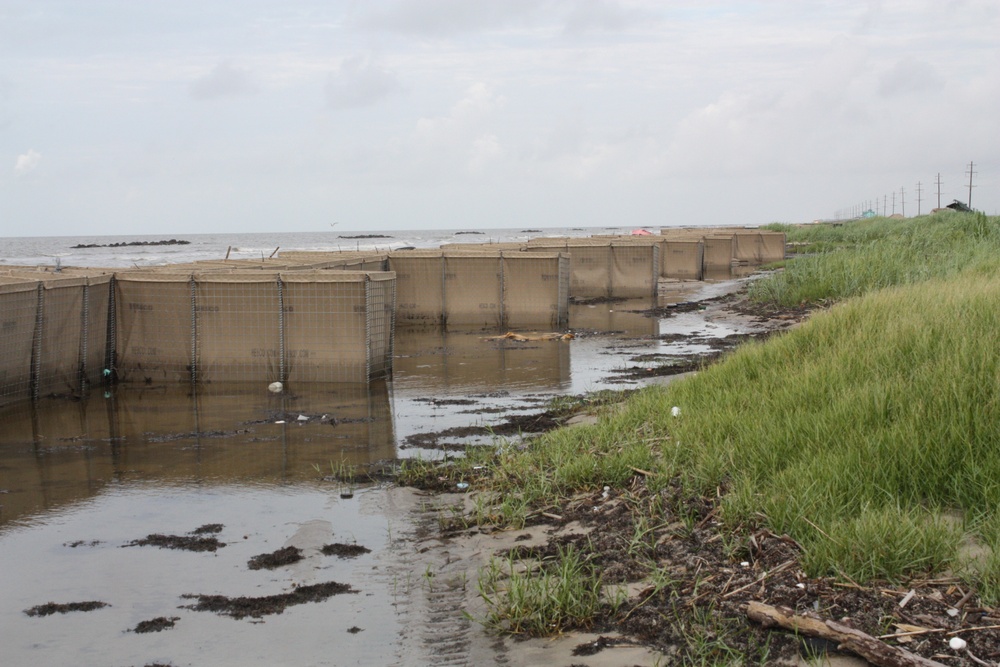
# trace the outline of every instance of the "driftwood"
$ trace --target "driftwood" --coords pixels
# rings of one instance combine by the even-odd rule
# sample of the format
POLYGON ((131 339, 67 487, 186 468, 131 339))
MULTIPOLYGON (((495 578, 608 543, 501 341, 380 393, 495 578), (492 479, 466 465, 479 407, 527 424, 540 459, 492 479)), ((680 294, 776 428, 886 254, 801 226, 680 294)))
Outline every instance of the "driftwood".
POLYGON ((488 340, 511 340, 519 342, 546 341, 557 340, 572 340, 575 336, 571 333, 560 334, 558 333, 549 333, 529 335, 523 335, 512 332, 508 332, 500 336, 489 337, 488 340))
POLYGON ((858 630, 832 620, 825 620, 809 615, 796 614, 792 609, 767 605, 751 601, 747 610, 747 616, 752 620, 766 627, 778 626, 799 634, 822 638, 837 643, 840 650, 849 651, 880 667, 944 667, 942 664, 922 657, 898 647, 894 647, 858 630))

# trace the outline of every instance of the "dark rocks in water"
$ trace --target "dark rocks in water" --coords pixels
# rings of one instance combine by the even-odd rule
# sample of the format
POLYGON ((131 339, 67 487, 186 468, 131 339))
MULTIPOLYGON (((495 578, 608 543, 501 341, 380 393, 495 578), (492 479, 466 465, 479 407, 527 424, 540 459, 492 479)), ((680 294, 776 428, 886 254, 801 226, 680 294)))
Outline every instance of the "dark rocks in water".
POLYGON ((163 616, 140 622, 131 632, 140 633, 159 632, 174 627, 176 621, 181 619, 178 617, 172 617, 168 618, 163 616))
POLYGON ((454 235, 480 235, 484 234, 484 232, 478 231, 459 231, 454 233, 456 234, 454 235))
POLYGON ((358 592, 349 585, 333 581, 295 588, 292 592, 268 596, 231 598, 221 595, 196 595, 188 594, 181 597, 188 599, 196 599, 197 603, 183 607, 197 611, 209 611, 239 619, 247 617, 261 618, 266 615, 282 613, 287 606, 322 601, 334 595, 358 592))
POLYGON ((104 607, 111 606, 108 603, 100 601, 86 601, 82 602, 62 603, 51 602, 33 607, 24 611, 27 616, 45 616, 57 613, 66 613, 74 611, 90 611, 104 607))
POLYGON ((328 544, 322 547, 321 552, 325 555, 334 555, 345 558, 355 557, 362 554, 369 553, 370 549, 361 545, 337 543, 338 544, 328 544))
POLYGON ((205 524, 195 529, 191 534, 195 535, 210 534, 220 533, 223 529, 223 524, 214 523, 212 524, 205 524))
POLYGON ((337 238, 346 239, 388 239, 393 237, 385 235, 373 234, 365 234, 361 235, 341 235, 337 238))
POLYGON ((184 240, 171 239, 169 240, 119 242, 107 244, 78 244, 72 247, 72 249, 103 248, 111 248, 135 246, 155 246, 178 245, 185 245, 190 244, 190 241, 184 240))
POLYGON ((191 535, 183 536, 156 534, 150 534, 145 538, 128 543, 122 546, 156 546, 161 548, 176 549, 197 552, 212 552, 227 545, 214 537, 200 537, 191 535))
POLYGON ((303 559, 302 550, 293 546, 289 546, 270 553, 257 555, 251 558, 248 562, 248 566, 250 570, 269 569, 274 569, 278 567, 295 563, 303 559))

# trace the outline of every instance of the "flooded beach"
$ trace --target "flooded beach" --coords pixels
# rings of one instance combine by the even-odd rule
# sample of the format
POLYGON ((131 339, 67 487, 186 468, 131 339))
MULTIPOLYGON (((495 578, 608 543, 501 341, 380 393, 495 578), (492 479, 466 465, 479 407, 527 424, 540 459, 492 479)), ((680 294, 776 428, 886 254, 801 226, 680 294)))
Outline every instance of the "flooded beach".
POLYGON ((506 647, 461 613, 475 607, 474 572, 492 547, 443 544, 437 525, 463 497, 428 497, 384 483, 362 485, 343 481, 345 471, 390 470, 394 461, 406 457, 440 458, 468 444, 492 444, 505 424, 543 411, 553 399, 607 389, 620 390, 674 377, 678 363, 696 361, 763 329, 754 319, 725 313, 717 298, 738 287, 739 282, 693 283, 694 289, 659 304, 644 300, 573 304, 569 315, 573 339, 513 341, 487 330, 398 330, 392 380, 368 385, 294 384, 278 395, 248 384, 125 385, 95 390, 81 400, 49 399, 6 407, 0 431, 0 559, 7 574, 0 586, 0 639, 11 664, 331 664, 523 664, 506 647), (249 562, 285 549, 296 560, 272 569, 251 569, 249 562), (191 551, 183 546, 209 536, 219 543, 213 551, 191 551), (25 612, 50 603, 55 613, 31 616, 25 612), (58 606, 99 601, 88 611, 58 606))

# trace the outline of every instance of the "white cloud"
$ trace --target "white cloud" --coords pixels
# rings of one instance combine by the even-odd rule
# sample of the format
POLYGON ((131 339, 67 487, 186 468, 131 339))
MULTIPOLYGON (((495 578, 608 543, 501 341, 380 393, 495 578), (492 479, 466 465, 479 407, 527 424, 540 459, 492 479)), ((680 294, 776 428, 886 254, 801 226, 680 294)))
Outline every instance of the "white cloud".
POLYGON ((400 90, 401 86, 395 74, 373 62, 370 57, 354 56, 343 61, 337 71, 331 73, 327 80, 325 93, 328 105, 334 109, 343 109, 370 106, 400 90))
POLYGON ((27 174, 37 168, 42 158, 42 154, 30 148, 26 153, 19 155, 16 160, 15 167, 15 172, 19 175, 27 174))
POLYGON ((931 64, 909 57, 896 62, 894 66, 882 75, 879 82, 879 93, 885 96, 895 96, 915 93, 936 92, 944 88, 944 81, 931 64))
POLYGON ((473 141, 468 164, 470 170, 476 172, 483 170, 488 164, 502 158, 505 152, 497 136, 490 134, 484 134, 473 141))
POLYGON ((200 100, 207 100, 250 95, 257 92, 257 88, 247 70, 235 66, 229 62, 223 61, 217 65, 208 73, 194 81, 190 87, 190 92, 193 98, 200 100))

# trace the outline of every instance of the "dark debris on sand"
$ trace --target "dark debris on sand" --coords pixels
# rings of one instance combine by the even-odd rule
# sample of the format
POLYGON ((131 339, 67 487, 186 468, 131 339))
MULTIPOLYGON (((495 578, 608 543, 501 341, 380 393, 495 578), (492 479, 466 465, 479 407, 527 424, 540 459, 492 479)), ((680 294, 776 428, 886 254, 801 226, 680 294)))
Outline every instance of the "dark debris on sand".
POLYGON ((248 562, 248 568, 252 570, 267 569, 275 569, 279 567, 292 564, 303 559, 302 550, 293 546, 288 546, 270 553, 260 554, 252 557, 248 562))
POLYGON ((136 627, 131 630, 135 633, 142 633, 159 632, 174 627, 176 621, 181 619, 178 617, 161 617, 139 622, 136 627))
POLYGON ((33 617, 47 616, 57 613, 63 614, 68 612, 81 611, 86 612, 109 606, 109 603, 98 601, 86 601, 82 602, 60 603, 51 602, 33 607, 23 611, 27 615, 33 617))
POLYGON ((370 549, 361 545, 353 544, 335 543, 322 546, 321 552, 325 555, 334 555, 343 558, 352 558, 366 553, 370 553, 370 549))
POLYGON ((197 611, 208 611, 238 619, 249 617, 260 618, 269 615, 282 613, 287 607, 310 602, 319 602, 337 594, 358 593, 349 585, 336 582, 323 583, 299 587, 288 593, 257 597, 248 597, 244 596, 232 598, 221 595, 207 595, 185 594, 182 598, 198 600, 194 604, 181 607, 197 611))

